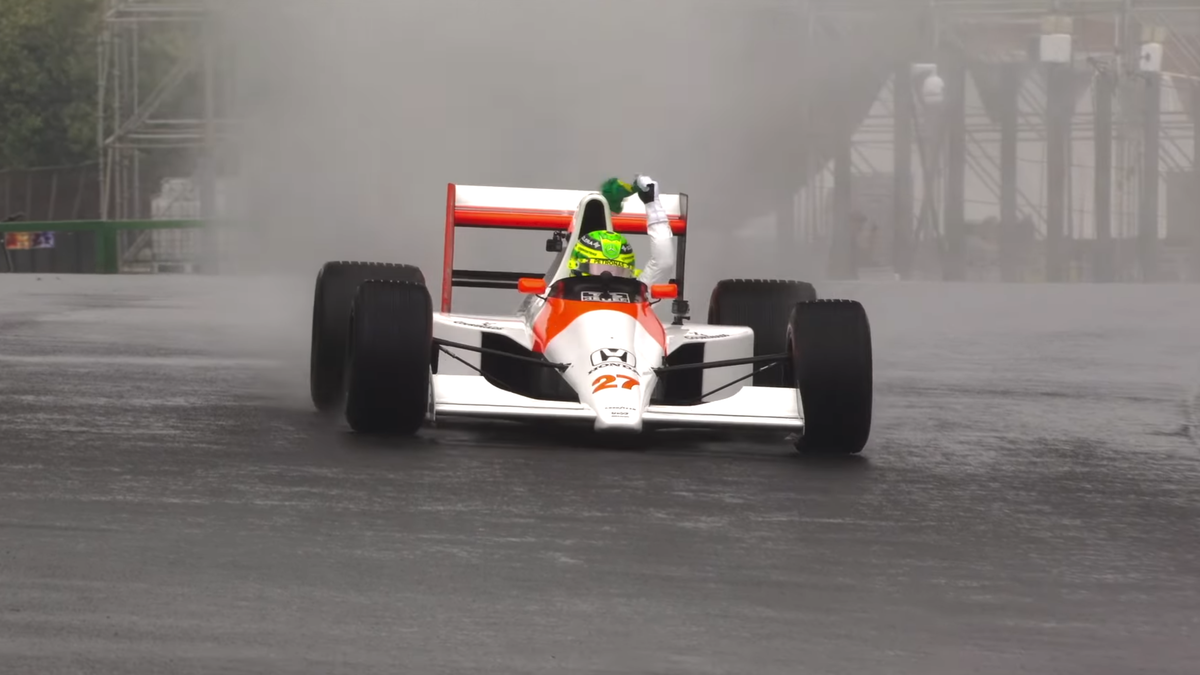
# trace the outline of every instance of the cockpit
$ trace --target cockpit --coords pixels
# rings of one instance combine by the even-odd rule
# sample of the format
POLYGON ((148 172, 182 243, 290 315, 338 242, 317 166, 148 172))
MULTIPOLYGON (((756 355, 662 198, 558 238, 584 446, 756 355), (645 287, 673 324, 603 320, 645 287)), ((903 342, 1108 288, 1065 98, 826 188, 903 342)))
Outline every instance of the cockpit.
POLYGON ((559 279, 550 286, 547 297, 568 300, 592 302, 637 303, 645 302, 647 298, 646 286, 641 282, 631 277, 615 276, 606 270, 594 276, 576 276, 559 279))

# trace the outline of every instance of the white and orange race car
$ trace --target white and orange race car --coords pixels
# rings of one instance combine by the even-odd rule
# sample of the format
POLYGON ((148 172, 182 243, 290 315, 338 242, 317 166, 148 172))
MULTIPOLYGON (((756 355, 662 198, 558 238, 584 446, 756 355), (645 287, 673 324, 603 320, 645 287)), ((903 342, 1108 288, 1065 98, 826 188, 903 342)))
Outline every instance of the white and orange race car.
POLYGON ((672 283, 649 287, 635 278, 571 275, 568 256, 581 234, 604 229, 628 235, 646 234, 646 210, 638 199, 630 198, 616 216, 599 192, 449 185, 440 311, 436 309, 420 268, 405 264, 330 262, 318 274, 314 302, 310 374, 312 400, 320 411, 343 412, 352 429, 361 433, 412 434, 424 426, 457 418, 577 422, 599 433, 635 433, 664 428, 722 428, 777 431, 804 450, 857 454, 866 446, 872 421, 873 383, 870 327, 863 306, 852 300, 818 300, 813 285, 797 281, 730 279, 719 282, 711 293, 707 324, 691 323, 684 295, 687 225, 687 195, 662 194, 676 245, 676 273, 672 283), (455 263, 456 232, 461 228, 500 228, 548 231, 547 252, 557 253, 546 274, 457 269, 455 263), (501 289, 524 294, 509 314, 499 315, 456 314, 451 309, 455 287, 501 289), (653 305, 672 300, 670 323, 661 321, 653 305))

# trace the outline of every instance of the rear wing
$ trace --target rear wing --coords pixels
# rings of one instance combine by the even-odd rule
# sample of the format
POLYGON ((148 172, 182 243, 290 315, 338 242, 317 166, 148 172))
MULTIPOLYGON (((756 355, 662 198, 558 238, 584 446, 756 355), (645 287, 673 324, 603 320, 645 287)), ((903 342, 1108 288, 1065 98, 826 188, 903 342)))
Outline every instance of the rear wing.
MULTIPOLYGON (((448 184, 441 312, 451 312, 453 287, 516 289, 518 279, 525 277, 543 277, 544 273, 522 273, 501 271, 460 270, 454 268, 455 234, 459 227, 570 232, 578 204, 593 191, 476 186, 448 184)), ((659 199, 667 213, 672 230, 677 238, 677 277, 681 296, 687 223, 687 194, 662 194, 659 199)), ((638 198, 630 197, 624 203, 623 213, 612 217, 613 229, 623 234, 646 234, 646 207, 638 198)))

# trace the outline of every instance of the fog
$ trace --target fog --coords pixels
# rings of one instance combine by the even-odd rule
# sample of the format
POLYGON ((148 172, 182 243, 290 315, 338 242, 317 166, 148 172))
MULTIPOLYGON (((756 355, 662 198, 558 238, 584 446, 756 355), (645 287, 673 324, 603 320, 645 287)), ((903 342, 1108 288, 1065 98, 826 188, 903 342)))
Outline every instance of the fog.
MULTIPOLYGON (((346 259, 406 262, 422 265, 435 293, 441 262, 446 183, 594 189, 607 177, 647 173, 660 181, 663 191, 689 193, 692 228, 689 250, 689 296, 702 303, 717 278, 777 273, 807 279, 820 272, 812 263, 785 270, 763 269, 761 246, 753 248, 738 231, 757 218, 769 226, 782 192, 787 199, 803 180, 796 172, 801 138, 804 18, 794 2, 676 0, 591 2, 536 0, 247 0, 236 2, 229 19, 238 59, 237 110, 245 122, 236 147, 242 161, 234 182, 236 201, 247 223, 225 262, 229 270, 312 275, 325 260, 346 259)), ((510 270, 544 270, 549 259, 538 236, 470 231, 461 240, 460 261, 511 259, 510 270)))

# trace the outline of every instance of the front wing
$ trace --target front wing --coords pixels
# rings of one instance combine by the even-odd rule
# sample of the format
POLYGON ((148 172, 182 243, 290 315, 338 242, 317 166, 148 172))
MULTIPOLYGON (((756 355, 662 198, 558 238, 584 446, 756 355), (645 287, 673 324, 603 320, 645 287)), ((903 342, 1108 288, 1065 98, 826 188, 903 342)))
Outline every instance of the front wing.
MULTIPOLYGON (((643 416, 644 427, 677 428, 713 427, 802 431, 804 426, 796 389, 744 386, 736 394, 720 400, 689 406, 650 405, 643 416)), ((483 376, 438 374, 433 376, 433 408, 436 416, 458 416, 505 420, 557 419, 563 421, 593 422, 597 416, 591 409, 579 403, 533 399, 509 392, 492 385, 483 376)))

